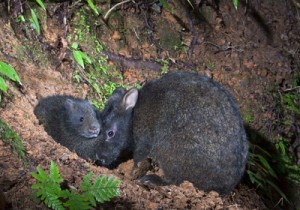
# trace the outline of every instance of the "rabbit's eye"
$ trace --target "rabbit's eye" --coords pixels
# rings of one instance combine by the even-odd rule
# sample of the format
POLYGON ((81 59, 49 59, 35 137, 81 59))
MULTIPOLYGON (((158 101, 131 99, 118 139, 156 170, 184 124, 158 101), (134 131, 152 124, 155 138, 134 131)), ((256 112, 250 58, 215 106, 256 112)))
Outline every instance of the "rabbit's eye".
POLYGON ((107 134, 109 138, 115 137, 113 136, 115 135, 114 131, 109 131, 107 134))
POLYGON ((85 117, 80 117, 80 122, 83 122, 84 118, 85 117))

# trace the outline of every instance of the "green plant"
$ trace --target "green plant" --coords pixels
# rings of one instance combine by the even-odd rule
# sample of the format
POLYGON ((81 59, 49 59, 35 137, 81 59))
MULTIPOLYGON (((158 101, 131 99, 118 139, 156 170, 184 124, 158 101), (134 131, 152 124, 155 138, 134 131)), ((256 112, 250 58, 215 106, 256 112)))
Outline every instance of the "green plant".
POLYGON ((216 66, 215 62, 209 60, 204 62, 203 62, 202 66, 203 64, 203 66, 212 70, 213 70, 217 67, 216 66))
POLYGON ((99 15, 99 13, 96 7, 92 1, 93 0, 87 0, 89 7, 93 10, 96 15, 99 15))
POLYGON ((9 144, 12 148, 13 152, 21 159, 24 164, 28 163, 27 162, 26 160, 25 149, 21 139, 9 126, 0 119, 0 136, 3 142, 9 144))
POLYGON ((299 120, 300 112, 300 75, 299 73, 295 75, 294 74, 289 88, 282 90, 283 89, 278 90, 277 86, 270 90, 270 92, 273 96, 274 100, 276 103, 276 108, 273 110, 277 118, 274 122, 275 129, 281 131, 281 135, 287 138, 293 138, 293 136, 298 135, 297 129, 290 129, 297 126, 299 120))
POLYGON ((300 94, 296 92, 292 92, 288 93, 284 93, 282 96, 282 102, 284 107, 285 105, 286 109, 287 109, 295 113, 296 114, 300 115, 300 108, 299 110, 300 104, 300 94))
POLYGON ((243 113, 243 118, 245 122, 249 124, 253 123, 254 120, 252 115, 249 113, 245 113, 244 115, 243 113))
POLYGON ((168 72, 169 68, 169 64, 168 60, 160 59, 156 59, 156 62, 160 63, 161 65, 162 63, 161 74, 166 74, 168 72))
POLYGON ((45 12, 46 10, 46 9, 42 1, 43 0, 36 0, 36 1, 45 12))
POLYGON ((92 62, 89 56, 85 53, 80 50, 77 50, 78 46, 78 43, 74 42, 71 47, 72 47, 73 51, 73 57, 74 57, 76 62, 84 69, 85 67, 84 65, 84 61, 90 64, 92 63, 92 62))
MULTIPOLYGON (((167 0, 159 0, 160 2, 163 6, 165 8, 172 14, 173 12, 171 8, 167 2, 165 1, 167 0)), ((188 2, 190 3, 189 0, 188 2)))
POLYGON ((253 122, 253 117, 250 115, 245 115, 244 118, 245 122, 250 124, 251 123, 253 122))
POLYGON ((275 144, 275 151, 272 151, 272 155, 264 149, 257 145, 250 144, 250 151, 248 164, 246 173, 249 181, 261 191, 269 198, 273 199, 275 194, 278 199, 283 198, 287 203, 291 203, 284 192, 283 187, 278 183, 283 180, 288 181, 300 185, 300 167, 296 163, 296 159, 293 154, 289 150, 290 145, 287 140, 281 137, 275 144))
MULTIPOLYGON (((15 70, 9 65, 5 63, 0 61, 0 90, 6 93, 7 91, 7 86, 6 86, 4 78, 3 79, 2 75, 8 77, 9 79, 18 83, 21 84, 19 77, 15 70)), ((1 97, 0 100, 1 102, 1 97)))
POLYGON ((186 52, 187 54, 188 48, 188 46, 183 42, 182 42, 178 45, 174 45, 173 48, 176 52, 177 51, 183 50, 185 54, 186 52))
POLYGON ((24 23, 25 21, 25 19, 23 15, 21 15, 16 18, 16 22, 17 22, 20 23, 18 22, 24 23))
MULTIPOLYGON (((40 25, 38 19, 36 12, 34 9, 30 9, 31 11, 31 17, 29 19, 30 24, 32 28, 36 31, 36 32, 39 36, 41 33, 40 25)), ((26 21, 24 16, 23 15, 19 15, 16 19, 16 23, 17 22, 25 23, 26 21)), ((36 0, 37 3, 45 12, 46 10, 44 3, 43 4, 42 0, 36 0)))
POLYGON ((275 158, 276 168, 279 174, 287 180, 288 180, 299 185, 300 185, 300 168, 296 163, 296 158, 292 155, 288 149, 290 146, 289 142, 285 139, 281 138, 276 142, 275 146, 277 153, 277 154, 275 158))
MULTIPOLYGON (((260 154, 268 163, 276 174, 276 178, 268 173, 268 169, 262 170, 260 165, 262 163, 253 163, 252 158, 250 158, 248 170, 254 173, 259 177, 250 183, 257 182, 253 185, 258 186, 259 191, 264 193, 264 197, 268 198, 272 201, 278 203, 273 198, 279 199, 284 197, 281 192, 291 193, 289 188, 300 184, 300 168, 297 164, 297 157, 290 151, 291 147, 289 139, 293 139, 298 134, 295 128, 299 120, 300 98, 299 94, 300 88, 299 89, 300 81, 300 73, 294 75, 290 84, 290 87, 284 90, 278 90, 278 87, 273 87, 268 91, 273 95, 276 105, 274 112, 276 118, 273 122, 274 130, 278 131, 276 139, 273 139, 274 144, 265 147, 265 144, 261 144, 267 152, 259 151, 257 146, 251 147, 251 153, 260 154), (280 189, 278 191, 274 188, 280 189)), ((260 136, 250 133, 250 141, 260 136)), ((248 173, 248 178, 252 175, 248 173)))
POLYGON ((93 105, 99 109, 103 108, 106 102, 107 98, 111 95, 115 88, 120 86, 128 88, 127 86, 122 84, 122 75, 112 67, 108 65, 107 59, 102 54, 103 47, 95 37, 91 35, 90 39, 94 40, 94 44, 96 53, 89 53, 95 57, 89 57, 84 53, 78 50, 78 44, 76 43, 72 45, 73 52, 74 58, 80 67, 73 73, 73 77, 76 82, 87 82, 90 88, 91 92, 97 99, 90 99, 93 105), (74 54, 75 51, 79 51, 77 52, 74 54))
POLYGON ((238 0, 233 0, 233 4, 235 9, 237 10, 238 6, 238 0))
MULTIPOLYGON (((119 86, 117 83, 110 81, 110 74, 107 68, 107 60, 103 56, 99 56, 96 61, 92 61, 91 58, 81 51, 76 50, 78 46, 77 43, 73 43, 72 47, 73 49, 73 55, 76 62, 80 65, 81 69, 72 76, 76 82, 80 82, 84 80, 86 81, 97 96, 98 100, 91 100, 92 104, 99 109, 104 107, 106 100, 112 93, 115 88, 119 86), (98 81, 100 77, 103 81, 98 81)), ((96 50, 98 51, 103 49, 98 41, 96 45, 96 50)))
POLYGON ((94 24, 94 22, 88 23, 89 18, 86 18, 90 15, 84 9, 80 9, 76 15, 77 18, 75 24, 77 29, 74 30, 76 36, 68 36, 68 42, 72 43, 71 50, 73 51, 74 59, 78 64, 78 68, 73 71, 73 79, 78 83, 85 82, 90 87, 89 90, 90 90, 89 99, 96 108, 101 109, 103 108, 108 98, 112 93, 115 88, 120 86, 128 88, 123 83, 123 77, 121 73, 117 70, 115 66, 109 65, 105 53, 102 52, 104 48, 98 40, 96 36, 91 30, 90 24, 94 24), (83 52, 77 49, 79 44, 84 47, 88 51, 83 52))
POLYGON ((250 144, 250 151, 247 169, 246 171, 247 177, 251 184, 255 186, 265 194, 269 196, 270 197, 272 197, 272 191, 273 191, 282 198, 289 203, 289 201, 287 197, 283 191, 280 188, 277 183, 278 179, 278 175, 276 174, 274 169, 271 165, 272 161, 272 157, 269 152, 268 152, 262 148, 257 145, 250 144))
POLYGON ((30 19, 31 27, 36 30, 37 34, 40 35, 41 33, 40 27, 37 16, 34 10, 32 8, 31 10, 31 17, 30 19))
POLYGON ((95 178, 93 183, 91 183, 92 172, 88 173, 83 179, 82 184, 78 191, 74 189, 61 189, 60 183, 64 182, 60 175, 59 170, 55 163, 52 160, 50 166, 50 172, 48 176, 40 167, 37 167, 37 173, 32 172, 32 176, 36 179, 37 183, 32 185, 32 189, 37 190, 35 194, 50 208, 57 210, 62 210, 66 208, 72 210, 79 209, 83 210, 87 209, 91 209, 92 207, 96 207, 96 201, 100 203, 104 203, 106 201, 110 201, 110 199, 114 197, 119 196, 120 192, 119 190, 120 182, 119 180, 112 177, 108 177, 104 176, 95 178))

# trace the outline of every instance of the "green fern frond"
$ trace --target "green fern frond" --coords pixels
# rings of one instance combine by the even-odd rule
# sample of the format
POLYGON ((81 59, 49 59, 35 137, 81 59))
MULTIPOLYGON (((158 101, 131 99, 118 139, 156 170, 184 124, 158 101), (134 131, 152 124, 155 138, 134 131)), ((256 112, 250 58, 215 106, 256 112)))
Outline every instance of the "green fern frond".
MULTIPOLYGON (((19 135, 10 128, 5 122, 0 119, 0 132, 1 140, 5 143, 9 144, 12 148, 13 152, 18 155, 18 156, 26 166, 28 162, 26 158, 25 149, 21 139, 19 135)), ((4 63, 0 61, 0 75, 3 74, 3 69, 1 68, 5 68, 4 63)), ((11 78, 15 75, 11 72, 10 73, 5 72, 4 74, 9 77, 11 78)), ((10 70, 8 69, 7 69, 8 71, 10 70)), ((1 102, 1 97, 0 100, 1 102)), ((1 75, 0 77, 1 79, 1 75)), ((1 87, 0 88, 1 91, 1 87)))
POLYGON ((56 210, 63 210, 64 208, 61 201, 58 199, 60 199, 60 195, 61 189, 59 183, 63 181, 60 177, 57 166, 55 165, 53 161, 51 161, 50 173, 49 177, 44 170, 39 167, 37 167, 37 173, 32 172, 32 176, 38 181, 37 183, 32 185, 32 189, 34 189, 39 190, 35 193, 37 197, 38 197, 49 207, 56 210))
POLYGON ((51 162, 49 175, 39 167, 37 167, 37 173, 32 172, 32 176, 37 180, 37 183, 32 185, 32 189, 37 190, 35 193, 48 207, 57 210, 61 210, 65 209, 65 207, 71 210, 79 209, 82 210, 91 209, 92 207, 96 207, 96 201, 102 203, 106 201, 110 201, 110 199, 119 195, 120 180, 116 179, 113 177, 107 177, 105 176, 96 178, 93 184, 91 183, 92 172, 88 173, 83 179, 81 188, 79 189, 83 192, 81 194, 74 190, 61 190, 60 184, 63 180, 60 176, 59 169, 52 160, 51 162))
POLYGON ((121 184, 120 180, 116 179, 111 176, 109 177, 108 178, 108 182, 106 184, 106 188, 109 190, 107 191, 112 197, 112 195, 119 196, 120 191, 119 193, 120 182, 121 184))
POLYGON ((32 172, 32 176, 37 180, 41 182, 45 182, 46 181, 49 179, 46 173, 39 167, 37 167, 37 169, 38 173, 36 173, 32 172))
POLYGON ((51 160, 50 171, 50 176, 52 180, 58 183, 61 183, 63 180, 60 176, 59 170, 55 163, 52 161, 51 160))
POLYGON ((98 177, 94 180, 94 184, 92 185, 83 185, 81 189, 81 190, 85 191, 84 193, 87 198, 89 198, 90 201, 93 206, 96 204, 95 199, 100 203, 104 203, 105 201, 109 201, 110 199, 114 197, 119 196, 119 192, 120 180, 116 179, 115 178, 110 176, 111 177, 101 176, 103 177, 98 177))
POLYGON ((110 176, 111 177, 102 176, 101 178, 97 177, 95 180, 93 188, 93 194, 98 202, 102 203, 109 200, 114 197, 119 196, 120 191, 119 193, 120 180, 114 178, 110 176))
POLYGON ((86 203, 86 198, 84 196, 79 194, 74 191, 69 192, 71 191, 66 190, 66 192, 65 192, 68 198, 68 199, 64 204, 65 207, 68 207, 69 210, 78 210, 78 209, 82 210, 86 210, 91 209, 91 207, 87 201, 86 203))
POLYGON ((83 178, 82 186, 80 188, 83 192, 83 196, 89 201, 91 205, 95 207, 96 205, 96 201, 93 194, 90 189, 92 189, 93 185, 91 183, 91 178, 93 174, 94 173, 90 172, 83 178))
POLYGON ((59 197, 55 194, 49 194, 45 199, 44 201, 46 205, 50 208, 54 209, 55 210, 63 210, 65 209, 62 204, 62 203, 59 199, 59 197))
POLYGON ((83 179, 81 188, 80 189, 84 191, 87 191, 91 186, 92 188, 91 179, 91 178, 93 174, 93 172, 89 172, 83 179))
MULTIPOLYGON (((59 201, 59 196, 61 189, 59 184, 55 182, 52 181, 50 177, 47 176, 46 178, 42 176, 39 174, 32 173, 33 177, 37 179, 38 178, 43 180, 36 184, 34 184, 32 185, 32 189, 34 189, 39 190, 35 193, 37 197, 38 197, 49 207, 56 210, 60 210, 64 209, 64 208, 60 200, 59 201)), ((46 173, 41 169, 39 168, 39 171, 43 173, 41 174, 46 173)))

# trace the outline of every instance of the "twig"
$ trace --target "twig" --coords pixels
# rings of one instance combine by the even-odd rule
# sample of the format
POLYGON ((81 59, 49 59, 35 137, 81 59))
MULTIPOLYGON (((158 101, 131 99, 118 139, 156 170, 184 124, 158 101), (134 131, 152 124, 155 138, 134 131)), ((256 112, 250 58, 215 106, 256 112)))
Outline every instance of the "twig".
POLYGON ((238 46, 232 46, 230 42, 224 46, 219 46, 211 42, 203 42, 203 44, 207 45, 211 45, 219 49, 219 50, 214 53, 216 54, 220 52, 231 50, 239 52, 243 52, 243 49, 239 48, 241 47, 237 45, 238 46))
POLYGON ((300 86, 295 86, 297 87, 289 88, 282 91, 285 92, 292 91, 296 89, 300 89, 300 86))
POLYGON ((140 41, 140 39, 134 27, 133 30, 138 40, 140 41))
POLYGON ((114 5, 111 9, 108 10, 104 17, 105 22, 106 21, 110 13, 117 7, 128 2, 132 1, 135 2, 132 0, 127 0, 123 1, 114 5))
POLYGON ((103 53, 108 57, 109 61, 110 60, 120 65, 120 66, 124 66, 128 68, 141 69, 146 69, 154 71, 159 72, 161 71, 162 65, 154 61, 138 59, 134 58, 128 58, 124 56, 116 54, 107 51, 103 53))
POLYGON ((274 207, 274 208, 278 206, 280 203, 282 206, 283 202, 283 198, 280 198, 279 200, 274 207))

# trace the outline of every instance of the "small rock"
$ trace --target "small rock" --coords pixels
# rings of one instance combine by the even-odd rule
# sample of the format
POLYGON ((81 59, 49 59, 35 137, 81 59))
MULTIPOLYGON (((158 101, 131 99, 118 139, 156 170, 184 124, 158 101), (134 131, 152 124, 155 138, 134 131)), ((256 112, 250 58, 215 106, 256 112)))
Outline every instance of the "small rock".
POLYGON ((114 31, 113 36, 112 34, 111 39, 116 40, 120 40, 121 38, 121 36, 119 32, 118 31, 114 31))
POLYGON ((256 68, 256 64, 252 61, 245 61, 244 64, 245 67, 250 70, 254 68, 255 66, 256 68))
POLYGON ((158 204, 153 202, 149 202, 148 207, 147 205, 147 209, 153 209, 154 210, 158 208, 158 204))
POLYGON ((265 68, 261 70, 260 73, 260 74, 262 77, 266 77, 268 74, 268 70, 265 68))
POLYGON ((67 153, 63 153, 63 155, 59 158, 63 161, 67 161, 65 160, 69 159, 69 155, 67 153))

